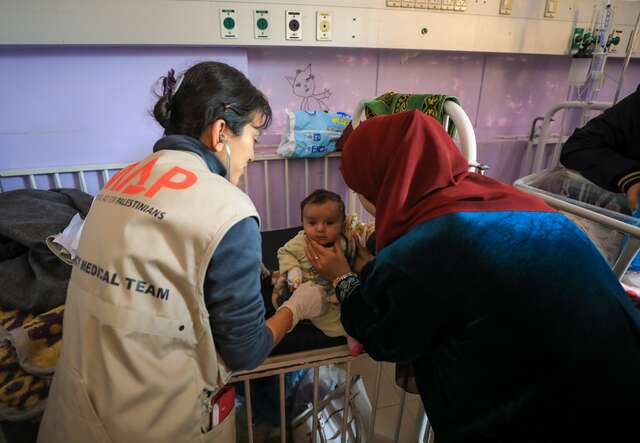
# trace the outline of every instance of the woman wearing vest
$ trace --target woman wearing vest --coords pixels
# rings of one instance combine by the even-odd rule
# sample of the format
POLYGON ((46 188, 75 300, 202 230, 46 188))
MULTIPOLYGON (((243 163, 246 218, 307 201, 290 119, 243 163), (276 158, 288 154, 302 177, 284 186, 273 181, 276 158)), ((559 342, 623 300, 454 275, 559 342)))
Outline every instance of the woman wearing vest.
POLYGON ((488 177, 469 172, 469 165, 439 123, 421 112, 413 111, 368 119, 352 132, 343 148, 341 169, 347 185, 362 196, 366 208, 375 215, 377 256, 353 275, 339 248, 335 252, 309 243, 307 255, 322 274, 334 281, 345 330, 363 344, 370 357, 410 365, 437 442, 535 442, 638 441, 637 419, 640 409, 640 315, 591 241, 576 225, 541 200, 488 177))
POLYGON ((163 126, 165 136, 156 142, 152 154, 120 171, 99 192, 86 219, 68 291, 63 331, 64 343, 37 441, 42 442, 228 442, 236 440, 232 412, 224 423, 211 427, 209 409, 212 396, 227 383, 231 371, 255 368, 268 356, 271 350, 299 320, 320 315, 325 308, 323 291, 312 284, 301 288, 275 315, 266 320, 260 289, 261 245, 258 214, 249 197, 236 186, 248 162, 254 158, 254 141, 271 121, 271 109, 265 97, 241 72, 223 63, 206 62, 190 67, 177 83, 172 70, 163 80, 164 91, 154 108, 155 119, 163 126))

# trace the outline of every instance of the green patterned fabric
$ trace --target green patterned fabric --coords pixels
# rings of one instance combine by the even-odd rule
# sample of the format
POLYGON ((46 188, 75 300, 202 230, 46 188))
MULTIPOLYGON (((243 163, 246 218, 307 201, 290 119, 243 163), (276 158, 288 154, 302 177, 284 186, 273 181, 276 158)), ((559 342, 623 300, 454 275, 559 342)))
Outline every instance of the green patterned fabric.
MULTIPOLYGON (((444 125, 445 116, 444 105, 449 100, 454 102, 460 105, 458 98, 453 96, 430 94, 407 94, 392 92, 388 92, 366 103, 364 107, 365 115, 367 119, 375 116, 402 112, 417 109, 434 118, 444 125)), ((455 134, 455 125, 450 120, 448 132, 452 138, 455 134)))

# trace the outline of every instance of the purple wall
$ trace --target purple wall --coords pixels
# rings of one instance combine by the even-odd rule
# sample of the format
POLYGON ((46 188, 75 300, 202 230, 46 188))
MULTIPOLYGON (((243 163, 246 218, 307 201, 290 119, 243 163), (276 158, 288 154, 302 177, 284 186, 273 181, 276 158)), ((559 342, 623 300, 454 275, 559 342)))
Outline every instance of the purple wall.
MULTIPOLYGON (((376 50, 359 50, 335 48, 261 48, 248 50, 249 75, 254 84, 267 95, 274 111, 274 122, 268 133, 277 135, 275 143, 278 143, 285 124, 285 110, 292 111, 298 110, 304 98, 294 94, 287 77, 295 77, 297 68, 303 70, 310 64, 312 73, 315 77, 315 90, 317 95, 326 89, 332 93, 327 99, 320 99, 328 105, 330 110, 351 112, 363 97, 371 97, 376 91, 377 55, 376 50)), ((312 100, 311 104, 315 109, 320 106, 317 100, 312 100)))
POLYGON ((246 51, 240 50, 157 48, 101 48, 81 47, 25 48, 0 48, 0 70, 3 74, 0 90, 3 105, 0 111, 0 170, 18 168, 132 161, 150 151, 153 142, 161 135, 161 129, 149 115, 155 101, 152 90, 159 77, 171 67, 182 70, 199 61, 210 59, 222 60, 247 72, 246 51))
MULTIPOLYGON (((0 67, 4 80, 0 85, 3 106, 0 112, 0 170, 19 168, 132 161, 148 153, 162 131, 148 114, 155 100, 151 90, 159 77, 171 66, 180 72, 197 61, 220 60, 238 67, 268 96, 275 113, 274 123, 261 141, 264 145, 278 143, 284 126, 284 110, 298 110, 305 100, 315 109, 325 104, 330 110, 351 112, 360 99, 373 97, 387 91, 444 93, 458 96, 475 125, 478 144, 478 159, 490 165, 489 175, 509 182, 517 178, 532 119, 543 114, 554 104, 570 96, 567 80, 570 58, 558 56, 513 55, 326 48, 277 48, 61 47, 0 47, 0 67), (310 63, 316 88, 306 98, 295 94, 287 77, 295 77, 297 70, 304 70, 310 63)), ((264 189, 264 169, 258 165, 251 165, 249 179, 251 196, 263 212, 267 202, 278 210, 272 218, 272 227, 284 226, 282 166, 270 161, 271 188, 269 197, 264 189)), ((598 100, 612 100, 622 63, 621 59, 609 59, 607 66, 607 76, 598 100)), ((292 178, 290 220, 297 220, 297 202, 304 196, 304 187, 297 176, 292 178)), ((640 60, 633 60, 622 91, 627 96, 640 82, 640 60)), ((323 165, 312 163, 310 189, 323 186, 323 165)), ((341 182, 336 161, 332 161, 329 181, 337 187, 341 182)), ((302 162, 289 162, 294 175, 303 170, 302 162)), ((5 190, 21 185, 3 182, 5 190)))

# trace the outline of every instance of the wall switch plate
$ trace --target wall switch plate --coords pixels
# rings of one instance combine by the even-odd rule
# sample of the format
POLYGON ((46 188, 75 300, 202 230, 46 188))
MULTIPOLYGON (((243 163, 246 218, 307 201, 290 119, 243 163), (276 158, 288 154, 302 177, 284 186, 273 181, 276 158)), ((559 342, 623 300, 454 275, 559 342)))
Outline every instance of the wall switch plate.
POLYGON ((238 38, 238 28, 237 13, 235 9, 220 9, 220 23, 221 39, 234 39, 238 38))
POLYGON ((286 40, 302 40, 302 11, 295 11, 287 10, 285 14, 286 16, 285 28, 286 32, 285 36, 286 40))
POLYGON ((556 16, 558 9, 558 0, 546 0, 545 7, 544 17, 549 18, 553 18, 556 16))
POLYGON ((316 40, 321 41, 332 41, 332 15, 327 12, 323 12, 317 11, 316 34, 316 40))
POLYGON ((254 12, 254 39, 267 39, 271 38, 271 25, 269 11, 264 9, 255 9, 254 12))
POLYGON ((511 15, 512 11, 512 0, 500 0, 499 9, 499 14, 504 15, 511 15))
POLYGON ((415 2, 415 6, 413 7, 420 9, 427 9, 428 7, 428 0, 416 0, 415 2))

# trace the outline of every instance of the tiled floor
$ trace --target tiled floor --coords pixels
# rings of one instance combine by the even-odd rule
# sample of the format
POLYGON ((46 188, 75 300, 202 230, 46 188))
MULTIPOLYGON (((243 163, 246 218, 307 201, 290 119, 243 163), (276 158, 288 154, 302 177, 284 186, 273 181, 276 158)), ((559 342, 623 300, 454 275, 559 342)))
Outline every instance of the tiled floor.
MULTIPOLYGON (((401 390, 395 383, 395 365, 385 362, 382 369, 381 386, 377 407, 374 443, 390 443, 394 441, 398 416, 400 408, 401 390)), ((420 424, 423 417, 420 397, 416 395, 406 394, 406 398, 399 438, 400 443, 417 443, 420 424)), ((370 358, 364 356, 352 362, 352 374, 358 374, 362 375, 369 398, 373 404, 377 363, 370 358)))

